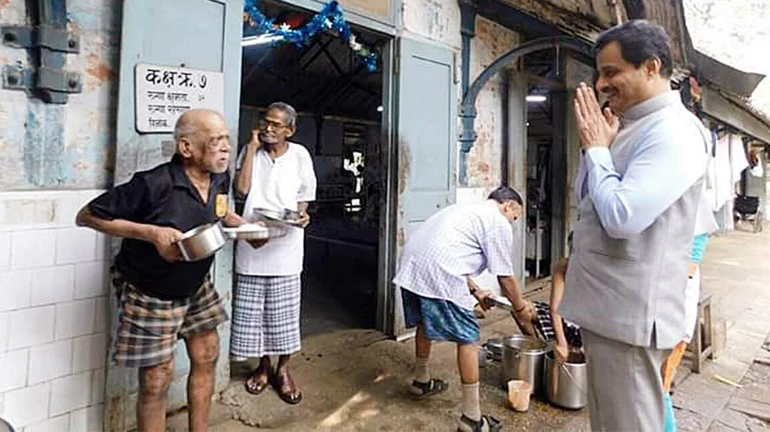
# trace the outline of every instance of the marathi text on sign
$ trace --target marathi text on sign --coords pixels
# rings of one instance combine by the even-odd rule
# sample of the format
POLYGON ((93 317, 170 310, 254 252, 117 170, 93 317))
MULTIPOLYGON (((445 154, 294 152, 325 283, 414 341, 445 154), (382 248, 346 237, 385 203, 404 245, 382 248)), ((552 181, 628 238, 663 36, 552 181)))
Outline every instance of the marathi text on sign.
POLYGON ((136 66, 135 76, 136 100, 136 130, 141 133, 168 133, 173 132, 173 128, 177 120, 185 111, 195 108, 211 109, 222 112, 224 107, 224 82, 222 73, 218 72, 142 64, 136 66))

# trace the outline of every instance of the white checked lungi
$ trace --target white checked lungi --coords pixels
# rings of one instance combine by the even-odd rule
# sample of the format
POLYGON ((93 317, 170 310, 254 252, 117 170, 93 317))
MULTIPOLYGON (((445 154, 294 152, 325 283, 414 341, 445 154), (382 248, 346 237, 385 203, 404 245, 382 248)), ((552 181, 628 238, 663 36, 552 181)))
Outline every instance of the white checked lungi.
POLYGON ((255 276, 238 274, 233 304, 232 323, 232 332, 230 350, 232 360, 237 361, 269 355, 288 355, 299 351, 301 347, 300 322, 301 288, 300 275, 282 276, 255 276))

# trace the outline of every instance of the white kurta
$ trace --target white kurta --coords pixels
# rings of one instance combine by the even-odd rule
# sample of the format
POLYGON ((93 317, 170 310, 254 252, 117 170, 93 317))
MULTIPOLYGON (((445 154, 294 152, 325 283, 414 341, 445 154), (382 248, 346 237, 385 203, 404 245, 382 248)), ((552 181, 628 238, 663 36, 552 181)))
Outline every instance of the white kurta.
MULTIPOLYGON (((284 209, 297 210, 299 202, 315 201, 317 183, 310 154, 303 146, 290 142, 287 152, 273 161, 262 148, 254 156, 250 190, 243 211, 243 217, 248 221, 254 220, 254 208, 263 208, 280 211, 284 209)), ((301 274, 304 255, 304 229, 291 227, 286 236, 272 239, 263 247, 255 249, 243 240, 238 242, 236 252, 236 273, 257 276, 285 276, 301 274)), ((245 147, 238 159, 238 167, 242 166, 246 151, 245 147)))

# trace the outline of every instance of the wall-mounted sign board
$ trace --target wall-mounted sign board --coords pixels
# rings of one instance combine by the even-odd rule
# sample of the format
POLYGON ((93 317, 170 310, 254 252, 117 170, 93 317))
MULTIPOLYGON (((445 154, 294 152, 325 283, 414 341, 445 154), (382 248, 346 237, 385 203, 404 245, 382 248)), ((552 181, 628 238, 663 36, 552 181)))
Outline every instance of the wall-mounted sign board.
POLYGON ((224 83, 223 74, 219 72, 144 64, 137 64, 135 71, 136 107, 136 131, 142 133, 171 133, 178 118, 187 110, 197 108, 211 109, 222 113, 224 109, 224 83))

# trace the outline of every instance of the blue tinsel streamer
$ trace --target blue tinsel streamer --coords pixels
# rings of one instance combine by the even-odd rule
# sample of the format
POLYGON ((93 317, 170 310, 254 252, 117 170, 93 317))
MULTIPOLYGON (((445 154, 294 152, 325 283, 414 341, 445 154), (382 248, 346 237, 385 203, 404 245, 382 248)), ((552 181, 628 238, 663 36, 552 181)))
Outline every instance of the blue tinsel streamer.
POLYGON ((293 29, 285 27, 276 27, 274 21, 263 14, 256 5, 257 0, 246 0, 244 10, 254 24, 248 24, 255 29, 256 33, 268 36, 281 36, 280 41, 292 43, 299 46, 307 45, 314 35, 326 31, 331 31, 337 34, 356 54, 359 60, 363 62, 369 72, 375 72, 377 68, 377 54, 375 50, 365 46, 359 42, 356 42, 358 49, 354 49, 350 42, 353 35, 348 24, 344 18, 342 10, 336 1, 332 1, 326 4, 320 12, 312 18, 310 22, 298 29, 293 29))

